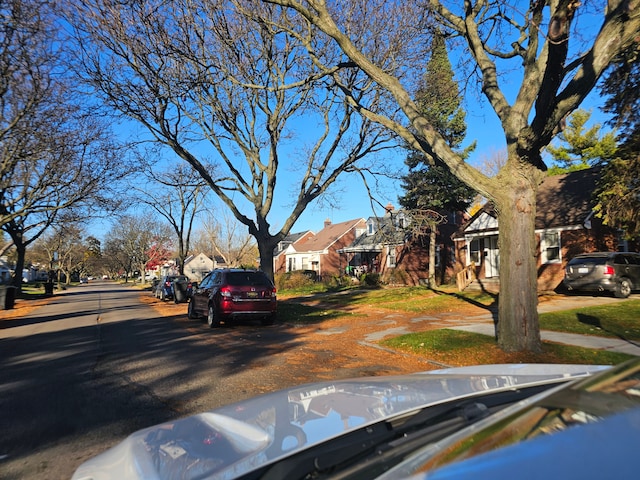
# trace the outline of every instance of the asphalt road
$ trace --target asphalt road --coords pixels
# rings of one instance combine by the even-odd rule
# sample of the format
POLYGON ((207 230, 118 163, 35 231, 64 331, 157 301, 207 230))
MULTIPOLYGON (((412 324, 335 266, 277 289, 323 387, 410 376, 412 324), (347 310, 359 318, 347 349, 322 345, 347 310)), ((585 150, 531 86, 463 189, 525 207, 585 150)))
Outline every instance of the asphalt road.
POLYGON ((251 365, 270 357, 270 349, 287 341, 268 337, 284 334, 275 329, 268 331, 256 328, 262 341, 253 342, 250 349, 242 348, 243 339, 222 341, 224 333, 202 328, 187 328, 169 318, 157 317, 150 307, 139 302, 139 291, 106 282, 99 282, 73 288, 55 296, 54 300, 25 317, 0 322, 0 473, 0 479, 68 479, 80 463, 115 444, 135 430, 171 419, 199 412, 254 395, 256 382, 252 375, 251 365))
MULTIPOLYGON (((420 358, 405 358, 377 348, 370 342, 418 329, 452 327, 481 324, 493 326, 491 314, 486 312, 476 317, 454 312, 441 315, 400 318, 395 314, 376 315, 305 327, 282 325, 267 328, 249 324, 236 328, 210 329, 200 322, 186 319, 186 306, 176 304, 176 317, 159 317, 151 307, 140 302, 140 291, 109 282, 99 282, 79 286, 55 295, 53 301, 22 318, 0 320, 0 479, 67 479, 82 462, 114 445, 136 430, 162 422, 208 410, 265 392, 320 379, 354 377, 367 375, 406 373, 437 368, 420 358)), ((620 300, 601 297, 566 298, 540 305, 540 311, 571 308, 620 300)))

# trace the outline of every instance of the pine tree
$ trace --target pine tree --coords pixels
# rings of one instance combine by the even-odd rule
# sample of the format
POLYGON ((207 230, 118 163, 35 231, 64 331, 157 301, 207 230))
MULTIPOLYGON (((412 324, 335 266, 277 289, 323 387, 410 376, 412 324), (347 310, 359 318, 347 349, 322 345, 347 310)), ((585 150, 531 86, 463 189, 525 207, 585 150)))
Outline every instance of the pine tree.
MULTIPOLYGON (((465 112, 461 109, 458 88, 447 52, 443 35, 436 34, 433 39, 431 55, 426 67, 423 83, 416 96, 416 102, 434 127, 453 148, 459 148, 466 134, 465 112)), ((460 180, 442 163, 433 157, 416 152, 410 152, 404 162, 409 168, 409 173, 403 177, 402 187, 406 193, 399 200, 400 205, 409 211, 427 209, 454 212, 466 210, 475 196, 475 191, 460 180)), ((429 257, 429 281, 433 283, 435 275, 435 246, 437 224, 431 226, 429 257)))
POLYGON ((602 218, 605 224, 622 229, 628 238, 640 237, 640 42, 636 42, 634 46, 623 53, 612 66, 601 87, 601 93, 608 97, 603 110, 614 115, 610 123, 619 130, 618 139, 620 143, 616 157, 605 168, 602 181, 597 193, 596 214, 602 218))

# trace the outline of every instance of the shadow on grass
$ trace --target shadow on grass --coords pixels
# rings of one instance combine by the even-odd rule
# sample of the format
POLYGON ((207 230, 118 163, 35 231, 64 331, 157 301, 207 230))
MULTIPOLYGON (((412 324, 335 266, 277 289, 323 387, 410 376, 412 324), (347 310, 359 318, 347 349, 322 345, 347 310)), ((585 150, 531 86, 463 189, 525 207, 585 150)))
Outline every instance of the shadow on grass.
POLYGON ((591 326, 597 328, 610 335, 626 342, 632 345, 640 346, 640 343, 634 341, 617 332, 610 329, 604 327, 601 322, 599 317, 582 313, 577 313, 577 318, 580 323, 591 326))
POLYGON ((287 323, 296 325, 315 324, 328 320, 334 319, 345 315, 345 313, 320 307, 310 306, 293 301, 287 300, 280 300, 278 303, 278 323, 287 323))
POLYGON ((480 301, 473 298, 468 294, 457 292, 451 292, 443 290, 439 290, 434 288, 430 290, 439 295, 446 295, 459 300, 489 311, 493 313, 497 314, 499 294, 485 289, 481 287, 481 294, 488 296, 492 299, 491 303, 488 305, 480 301))

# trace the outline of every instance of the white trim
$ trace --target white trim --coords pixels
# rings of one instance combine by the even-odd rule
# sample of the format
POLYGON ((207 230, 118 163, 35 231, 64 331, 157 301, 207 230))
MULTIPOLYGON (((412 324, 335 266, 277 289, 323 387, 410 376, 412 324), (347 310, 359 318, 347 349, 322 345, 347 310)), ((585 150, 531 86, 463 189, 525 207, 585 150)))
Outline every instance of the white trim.
POLYGON ((547 229, 543 230, 539 233, 540 243, 539 249, 540 251, 540 258, 541 264, 545 265, 550 264, 558 264, 562 263, 562 251, 561 230, 553 228, 555 229, 547 229), (547 235, 557 235, 557 242, 553 244, 546 244, 545 237, 547 235), (557 256, 553 258, 548 259, 547 253, 550 248, 557 248, 557 256))

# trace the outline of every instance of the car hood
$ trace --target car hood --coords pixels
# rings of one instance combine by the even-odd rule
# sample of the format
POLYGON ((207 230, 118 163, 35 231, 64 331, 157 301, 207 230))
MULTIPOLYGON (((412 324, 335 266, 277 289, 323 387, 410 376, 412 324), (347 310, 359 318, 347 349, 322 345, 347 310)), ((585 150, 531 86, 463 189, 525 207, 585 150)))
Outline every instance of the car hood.
POLYGON ((570 378, 586 376, 607 368, 602 366, 536 364, 532 365, 492 365, 446 369, 401 376, 374 377, 309 384, 264 395, 197 415, 158 425, 134 433, 115 447, 84 463, 76 471, 72 479, 120 479, 209 478, 231 479, 371 424, 401 416, 409 412, 480 394, 565 381, 570 378))

